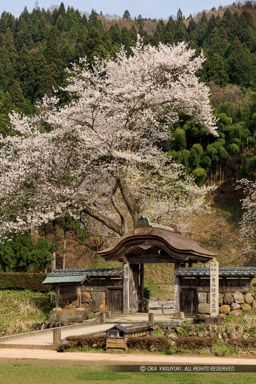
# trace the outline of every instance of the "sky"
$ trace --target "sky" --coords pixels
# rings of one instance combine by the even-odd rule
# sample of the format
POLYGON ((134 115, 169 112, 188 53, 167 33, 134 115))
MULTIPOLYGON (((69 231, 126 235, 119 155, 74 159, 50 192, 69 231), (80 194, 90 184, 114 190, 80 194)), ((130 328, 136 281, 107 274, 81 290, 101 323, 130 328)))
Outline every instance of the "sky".
MULTIPOLYGON (((193 15, 203 10, 209 10, 215 6, 217 8, 221 5, 223 6, 232 4, 234 0, 198 0, 194 1, 188 0, 66 0, 62 0, 67 8, 68 5, 80 11, 90 13, 92 9, 93 9, 99 13, 101 11, 106 14, 122 16, 125 10, 128 9, 132 17, 140 15, 147 18, 161 18, 166 19, 170 16, 176 16, 178 10, 180 7, 186 18, 190 13, 193 15)), ((15 16, 18 17, 25 7, 25 5, 30 13, 35 6, 36 0, 0 0, 0 14, 4 11, 11 13, 15 16)), ((61 0, 38 0, 39 7, 47 10, 52 5, 59 5, 61 0)))

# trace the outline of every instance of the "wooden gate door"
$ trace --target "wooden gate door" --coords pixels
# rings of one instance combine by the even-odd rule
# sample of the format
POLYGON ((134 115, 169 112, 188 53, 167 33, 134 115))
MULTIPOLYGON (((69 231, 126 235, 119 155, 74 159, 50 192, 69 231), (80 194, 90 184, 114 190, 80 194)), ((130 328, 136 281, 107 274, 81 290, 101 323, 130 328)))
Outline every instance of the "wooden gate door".
POLYGON ((122 312, 123 300, 123 292, 122 288, 110 288, 108 289, 107 298, 107 310, 110 311, 120 313, 122 312))
POLYGON ((197 298, 196 289, 181 289, 180 298, 180 308, 181 312, 184 312, 184 314, 191 315, 195 315, 197 312, 198 306, 198 302, 197 298))

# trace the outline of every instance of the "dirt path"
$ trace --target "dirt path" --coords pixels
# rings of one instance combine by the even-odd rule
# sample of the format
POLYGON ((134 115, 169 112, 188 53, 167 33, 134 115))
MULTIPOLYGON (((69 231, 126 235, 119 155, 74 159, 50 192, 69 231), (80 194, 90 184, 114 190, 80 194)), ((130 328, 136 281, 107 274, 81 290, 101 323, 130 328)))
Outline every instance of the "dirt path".
POLYGON ((197 364, 199 365, 204 364, 208 365, 212 364, 221 365, 256 365, 256 358, 217 357, 195 356, 179 356, 171 355, 149 354, 129 354, 113 353, 71 352, 59 353, 55 351, 34 350, 22 349, 0 349, 0 360, 13 359, 32 359, 47 360, 70 361, 76 361, 109 364, 146 364, 144 363, 153 364, 197 364))
MULTIPOLYGON (((35 345, 52 345, 53 341, 53 329, 36 332, 26 333, 13 336, 9 338, 3 339, 5 338, 0 338, 0 344, 4 344, 35 345)), ((69 336, 88 335, 100 332, 104 332, 113 326, 112 324, 99 324, 101 325, 82 326, 74 328, 70 327, 61 327, 61 337, 64 341, 64 339, 69 336)))
MULTIPOLYGON (((104 333, 107 329, 111 328, 115 324, 120 323, 125 326, 131 324, 143 322, 147 322, 148 318, 148 314, 137 314, 135 315, 122 315, 114 317, 108 320, 107 324, 95 324, 89 321, 88 321, 81 325, 77 325, 71 326, 61 327, 61 337, 63 341, 67 336, 90 335, 97 333, 104 333)), ((22 345, 45 346, 51 346, 53 342, 53 329, 46 329, 44 330, 24 333, 22 334, 18 334, 6 337, 0 337, 0 344, 22 345)), ((156 323, 158 321, 170 322, 171 318, 169 314, 156 314, 155 319, 156 323)), ((176 320, 176 322, 181 322, 181 320, 176 320)))

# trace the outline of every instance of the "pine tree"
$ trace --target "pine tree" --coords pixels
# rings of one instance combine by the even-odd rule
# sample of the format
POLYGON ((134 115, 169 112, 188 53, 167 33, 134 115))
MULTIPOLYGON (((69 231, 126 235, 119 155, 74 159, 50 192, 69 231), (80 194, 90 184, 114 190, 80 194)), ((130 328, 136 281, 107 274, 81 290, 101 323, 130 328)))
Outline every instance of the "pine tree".
POLYGON ((18 27, 18 31, 15 42, 17 50, 19 51, 25 46, 29 49, 33 48, 34 45, 31 33, 29 31, 26 23, 24 19, 25 18, 21 18, 18 27))
POLYGON ((171 16, 170 17, 165 27, 165 31, 164 40, 165 44, 173 44, 174 42, 175 27, 175 23, 171 16))
POLYGON ((0 87, 5 90, 7 90, 10 84, 13 80, 14 75, 14 71, 12 62, 10 59, 8 51, 5 46, 0 47, 0 87))
POLYGON ((75 59, 78 59, 82 57, 86 56, 86 44, 87 40, 88 32, 85 34, 81 34, 79 38, 77 40, 74 50, 74 55, 75 59))
POLYGON ((18 81, 15 81, 12 85, 10 89, 10 94, 13 104, 14 107, 17 107, 18 110, 22 110, 25 106, 26 104, 25 99, 23 95, 22 90, 18 81))
POLYGON ((33 56, 26 46, 23 46, 23 47, 19 53, 16 63, 15 67, 16 77, 19 81, 22 89, 23 94, 25 98, 29 98, 33 97, 34 84, 35 80, 34 71, 34 65, 33 56))
POLYGON ((248 49, 245 49, 237 38, 236 38, 229 51, 230 53, 227 60, 229 78, 233 83, 247 87, 253 84, 256 84, 256 75, 255 60, 254 56, 250 53, 248 49))
POLYGON ((122 38, 121 37, 121 32, 119 27, 116 23, 115 25, 111 25, 111 26, 108 32, 111 38, 113 44, 121 45, 122 38))
POLYGON ((125 10, 123 15, 123 19, 130 20, 131 20, 130 12, 127 10, 125 10))
POLYGON ((62 58, 62 63, 66 68, 70 63, 74 62, 74 50, 70 43, 67 41, 65 41, 61 44, 60 48, 61 60, 62 58))
POLYGON ((42 52, 39 52, 36 57, 35 60, 35 78, 34 95, 34 100, 42 99, 41 98, 45 95, 43 94, 48 94, 48 95, 52 93, 52 87, 57 85, 56 80, 56 75, 57 71, 56 67, 54 63, 48 64, 42 52))
POLYGON ((220 86, 223 87, 227 85, 229 81, 229 78, 225 68, 225 64, 223 58, 217 53, 216 53, 209 59, 208 63, 209 67, 208 75, 209 73, 209 80, 216 82, 214 83, 220 86))
POLYGON ((96 52, 100 50, 100 47, 103 47, 104 45, 102 38, 102 35, 98 29, 94 26, 92 27, 90 27, 87 40, 86 43, 86 49, 85 51, 87 56, 91 59, 95 56, 96 52))
POLYGON ((6 32, 3 36, 2 42, 2 46, 4 46, 8 52, 8 55, 12 63, 14 62, 17 56, 17 52, 15 46, 14 36, 10 29, 8 28, 6 32))
POLYGON ((62 1, 58 9, 58 16, 62 16, 64 20, 66 13, 65 6, 63 2, 62 1))
POLYGON ((12 100, 10 95, 8 91, 7 91, 4 96, 2 100, 1 112, 6 115, 8 115, 11 111, 13 106, 12 104, 12 100))
POLYGON ((36 42, 40 42, 47 38, 49 27, 49 26, 46 19, 45 15, 42 15, 39 22, 36 24, 35 31, 35 40, 36 42))
POLYGON ((121 41, 122 45, 124 45, 127 51, 129 49, 130 45, 130 41, 129 32, 127 28, 125 27, 124 26, 121 30, 121 41))
POLYGON ((182 21, 183 19, 183 14, 180 8, 179 7, 177 14, 177 21, 182 21))
POLYGON ((182 19, 179 19, 177 23, 176 22, 175 38, 175 42, 179 42, 186 41, 187 39, 187 33, 185 25, 182 19))
POLYGON ((64 16, 60 15, 59 15, 55 25, 56 25, 57 30, 60 32, 67 31, 67 27, 66 18, 64 16))
POLYGON ((166 35, 165 37, 165 32, 166 28, 164 23, 161 19, 157 24, 156 30, 154 36, 156 40, 156 41, 164 43, 165 39, 166 35))
POLYGON ((5 137, 11 133, 10 124, 8 117, 6 114, 0 112, 0 134, 4 136, 5 137))
POLYGON ((54 63, 56 67, 57 70, 59 71, 62 65, 59 51, 59 47, 56 34, 55 29, 54 27, 51 27, 48 33, 46 46, 44 54, 46 58, 48 64, 50 64, 54 63))

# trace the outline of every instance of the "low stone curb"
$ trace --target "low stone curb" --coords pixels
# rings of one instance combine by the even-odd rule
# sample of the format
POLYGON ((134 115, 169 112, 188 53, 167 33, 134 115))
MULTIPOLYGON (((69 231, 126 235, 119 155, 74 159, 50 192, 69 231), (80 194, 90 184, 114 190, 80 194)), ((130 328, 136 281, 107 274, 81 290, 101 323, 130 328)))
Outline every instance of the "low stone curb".
POLYGON ((0 344, 0 349, 25 349, 50 350, 57 351, 58 346, 54 345, 38 345, 20 344, 0 344))

